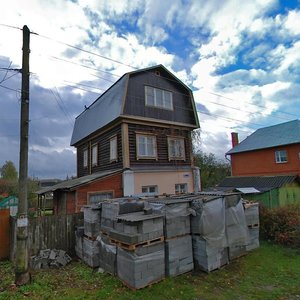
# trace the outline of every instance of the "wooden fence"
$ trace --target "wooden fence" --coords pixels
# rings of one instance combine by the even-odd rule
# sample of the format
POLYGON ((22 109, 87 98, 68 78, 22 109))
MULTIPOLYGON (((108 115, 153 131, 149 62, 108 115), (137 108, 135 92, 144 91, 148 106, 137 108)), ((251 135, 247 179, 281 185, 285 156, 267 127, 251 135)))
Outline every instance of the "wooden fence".
MULTIPOLYGON (((28 234, 29 256, 36 255, 42 249, 59 249, 67 251, 71 255, 75 254, 75 227, 83 224, 83 213, 77 213, 70 215, 61 215, 45 216, 29 219, 28 234)), ((15 260, 16 247, 16 218, 11 217, 10 221, 11 235, 10 259, 13 261, 15 260)))

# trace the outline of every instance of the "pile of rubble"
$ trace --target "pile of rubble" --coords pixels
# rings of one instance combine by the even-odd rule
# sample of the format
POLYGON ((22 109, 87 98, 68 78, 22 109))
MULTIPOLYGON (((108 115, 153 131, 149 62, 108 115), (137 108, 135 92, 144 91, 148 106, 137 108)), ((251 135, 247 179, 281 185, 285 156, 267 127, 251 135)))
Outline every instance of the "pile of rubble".
POLYGON ((30 258, 30 265, 31 269, 39 269, 58 268, 66 266, 71 260, 72 260, 70 256, 63 250, 50 249, 46 249, 44 250, 40 250, 39 254, 30 258))
POLYGON ((246 203, 242 200, 240 194, 222 194, 200 193, 142 200, 133 198, 115 199, 84 207, 84 227, 78 227, 76 231, 76 253, 85 263, 94 268, 98 267, 102 270, 120 278, 126 285, 133 289, 138 289, 161 280, 166 276, 176 276, 191 271, 195 268, 208 272, 218 269, 232 260, 259 246, 259 225, 258 204, 246 203))

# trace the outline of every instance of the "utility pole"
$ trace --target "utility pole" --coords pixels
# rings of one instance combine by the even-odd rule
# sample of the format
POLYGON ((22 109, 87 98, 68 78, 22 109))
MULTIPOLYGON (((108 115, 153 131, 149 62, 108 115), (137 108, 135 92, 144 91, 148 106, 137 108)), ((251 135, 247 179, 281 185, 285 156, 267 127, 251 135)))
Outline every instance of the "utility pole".
POLYGON ((20 134, 20 146, 19 169, 19 192, 18 213, 16 233, 17 238, 16 245, 16 255, 15 278, 16 285, 22 285, 27 284, 30 280, 30 275, 28 269, 28 210, 27 187, 28 165, 28 144, 29 122, 29 55, 30 51, 29 47, 30 39, 30 32, 28 27, 24 24, 23 29, 23 42, 22 73, 21 96, 20 134))

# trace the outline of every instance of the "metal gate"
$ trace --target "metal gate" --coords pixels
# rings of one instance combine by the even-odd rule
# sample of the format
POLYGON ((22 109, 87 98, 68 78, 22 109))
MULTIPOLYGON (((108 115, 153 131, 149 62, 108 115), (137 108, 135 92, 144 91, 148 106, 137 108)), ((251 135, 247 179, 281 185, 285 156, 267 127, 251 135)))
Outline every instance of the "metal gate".
POLYGON ((0 260, 4 259, 9 258, 10 250, 10 211, 9 207, 4 209, 0 209, 0 260))

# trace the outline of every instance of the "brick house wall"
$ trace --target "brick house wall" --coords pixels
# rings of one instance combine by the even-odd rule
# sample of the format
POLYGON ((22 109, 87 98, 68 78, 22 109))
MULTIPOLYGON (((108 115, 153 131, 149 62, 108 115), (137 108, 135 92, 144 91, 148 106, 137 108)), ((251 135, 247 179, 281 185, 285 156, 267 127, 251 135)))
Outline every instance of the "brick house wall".
POLYGON ((300 144, 293 144, 289 145, 259 150, 237 153, 231 155, 232 176, 252 176, 269 175, 292 174, 298 174, 300 177, 300 144), (283 163, 276 163, 275 158, 275 150, 287 150, 287 155, 288 161, 283 163))

